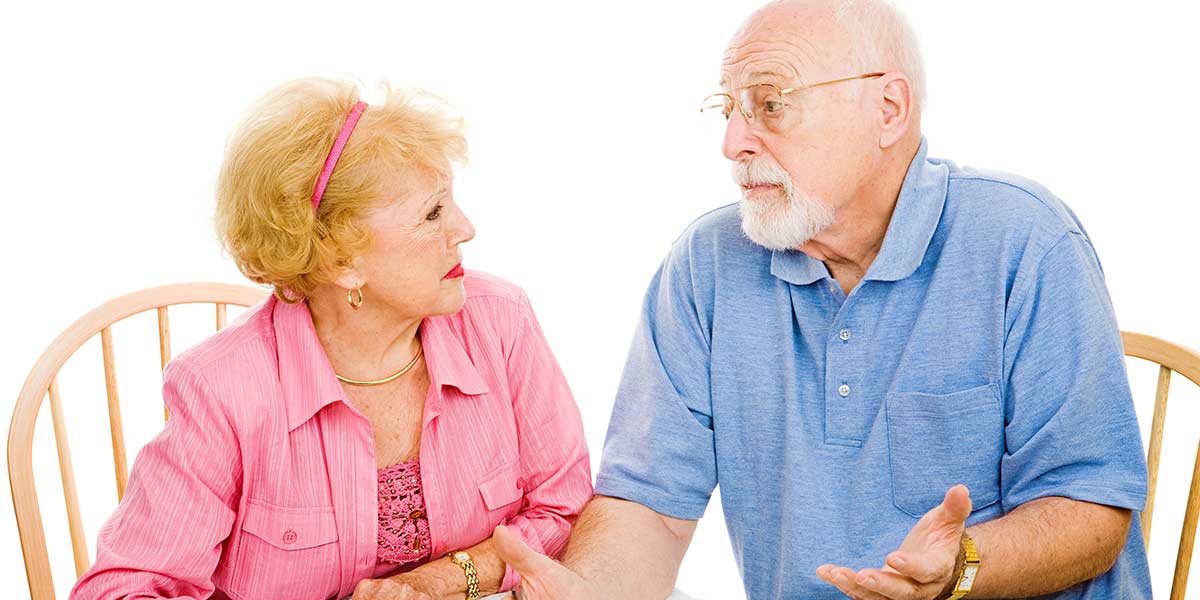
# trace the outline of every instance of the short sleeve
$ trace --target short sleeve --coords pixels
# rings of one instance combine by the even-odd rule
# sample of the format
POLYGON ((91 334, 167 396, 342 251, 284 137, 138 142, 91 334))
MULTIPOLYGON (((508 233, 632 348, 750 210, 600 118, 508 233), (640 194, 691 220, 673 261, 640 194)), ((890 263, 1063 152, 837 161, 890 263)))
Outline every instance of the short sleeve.
POLYGON ((1005 452, 1001 464, 1002 499, 1007 510, 1040 497, 1058 496, 1141 511, 1146 498, 1146 469, 1139 430, 1126 373, 1122 341, 1100 267, 1092 245, 1081 231, 1064 233, 1033 266, 1018 273, 1008 307, 1004 358, 1005 380, 1005 452))
POLYGON ((702 516, 717 482, 710 385, 710 331, 697 308, 685 246, 678 243, 651 281, 620 384, 610 422, 596 484, 596 493, 634 501, 668 517, 694 520, 702 516))

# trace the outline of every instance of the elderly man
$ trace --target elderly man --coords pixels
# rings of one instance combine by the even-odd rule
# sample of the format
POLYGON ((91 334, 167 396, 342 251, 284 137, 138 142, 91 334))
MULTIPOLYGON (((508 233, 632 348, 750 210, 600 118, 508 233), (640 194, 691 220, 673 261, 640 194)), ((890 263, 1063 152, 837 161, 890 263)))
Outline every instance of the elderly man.
POLYGON ((562 566, 530 551, 501 529, 495 537, 502 557, 523 574, 524 599, 663 598, 669 594, 686 548, 715 486, 719 485, 730 537, 749 598, 815 598, 918 599, 971 597, 1150 598, 1150 584, 1138 517, 1145 498, 1145 468, 1114 315, 1091 239, 1070 210, 1042 186, 1019 177, 964 168, 929 156, 920 130, 924 83, 921 60, 910 29, 891 6, 879 0, 811 1, 771 3, 750 17, 725 51, 721 87, 704 106, 728 118, 723 149, 744 192, 741 202, 702 216, 681 236, 652 280, 614 410, 593 500, 579 519, 562 566))

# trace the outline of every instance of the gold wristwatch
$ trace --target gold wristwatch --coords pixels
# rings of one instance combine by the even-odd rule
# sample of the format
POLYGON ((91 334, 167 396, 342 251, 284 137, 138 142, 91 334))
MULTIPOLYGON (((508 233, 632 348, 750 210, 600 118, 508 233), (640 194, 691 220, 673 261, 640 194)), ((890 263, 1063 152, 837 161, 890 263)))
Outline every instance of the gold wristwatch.
POLYGON ((948 600, 958 600, 965 597, 972 589, 981 564, 981 561, 973 540, 964 532, 961 539, 961 544, 965 557, 962 568, 958 575, 957 582, 948 600))
POLYGON ((447 555, 453 564, 457 565, 463 569, 466 577, 467 587, 465 600, 479 600, 479 581, 476 570, 471 557, 466 551, 457 551, 447 555))

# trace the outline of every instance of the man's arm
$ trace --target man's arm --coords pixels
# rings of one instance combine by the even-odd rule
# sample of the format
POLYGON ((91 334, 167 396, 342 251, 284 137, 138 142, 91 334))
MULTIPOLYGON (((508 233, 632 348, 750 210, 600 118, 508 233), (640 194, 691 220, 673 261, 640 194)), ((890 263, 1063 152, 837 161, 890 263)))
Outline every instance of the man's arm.
POLYGON ((1132 516, 1129 510, 1059 497, 1047 497, 1027 502, 1003 517, 968 528, 967 533, 975 541, 983 562, 971 597, 988 598, 1036 596, 1062 590, 1105 573, 1112 567, 1125 544, 1132 516))
POLYGON ((532 551, 505 527, 498 527, 494 537, 500 557, 521 574, 521 600, 586 600, 616 598, 636 600, 662 600, 672 593, 682 559, 694 533, 697 521, 667 517, 637 503, 598 495, 587 506, 576 523, 561 564, 532 551))
POLYGON ((608 597, 661 599, 670 595, 675 585, 679 568, 696 528, 697 521, 677 519, 660 514, 638 503, 598 495, 588 505, 575 526, 562 562, 586 580, 597 583, 608 597))
MULTIPOLYGON (((1131 517, 1129 510, 1059 497, 1046 497, 1030 501, 1004 516, 966 529, 980 553, 981 565, 970 598, 1000 598, 1036 596, 1060 591, 1103 574, 1111 568, 1125 544, 1131 517)), ((923 600, 948 597, 955 585, 961 567, 959 546, 965 520, 972 510, 966 487, 957 486, 948 492, 943 502, 924 516, 905 539, 900 549, 888 555, 883 569, 864 569, 857 572, 846 567, 822 566, 817 574, 851 597, 923 600)))

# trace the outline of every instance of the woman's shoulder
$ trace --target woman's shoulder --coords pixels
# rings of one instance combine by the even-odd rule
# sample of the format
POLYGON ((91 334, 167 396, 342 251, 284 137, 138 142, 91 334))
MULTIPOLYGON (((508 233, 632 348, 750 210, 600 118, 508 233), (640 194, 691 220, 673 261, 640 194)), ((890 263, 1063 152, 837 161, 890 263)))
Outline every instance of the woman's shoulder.
POLYGON ((527 295, 521 287, 496 275, 479 271, 467 270, 463 281, 466 293, 466 299, 462 309, 456 313, 434 318, 445 323, 462 336, 504 340, 511 340, 523 329, 527 321, 532 320, 533 314, 527 295))
POLYGON ((474 270, 465 270, 464 284, 467 298, 464 311, 473 304, 498 301, 510 303, 516 308, 521 308, 528 305, 528 301, 525 291, 519 286, 505 279, 490 273, 474 270))
POLYGON ((227 377, 232 374, 262 372, 265 366, 271 364, 275 345, 272 312, 277 299, 269 297, 261 302, 249 308, 225 328, 182 352, 171 360, 168 366, 167 375, 175 371, 186 371, 203 378, 214 376, 227 377))

